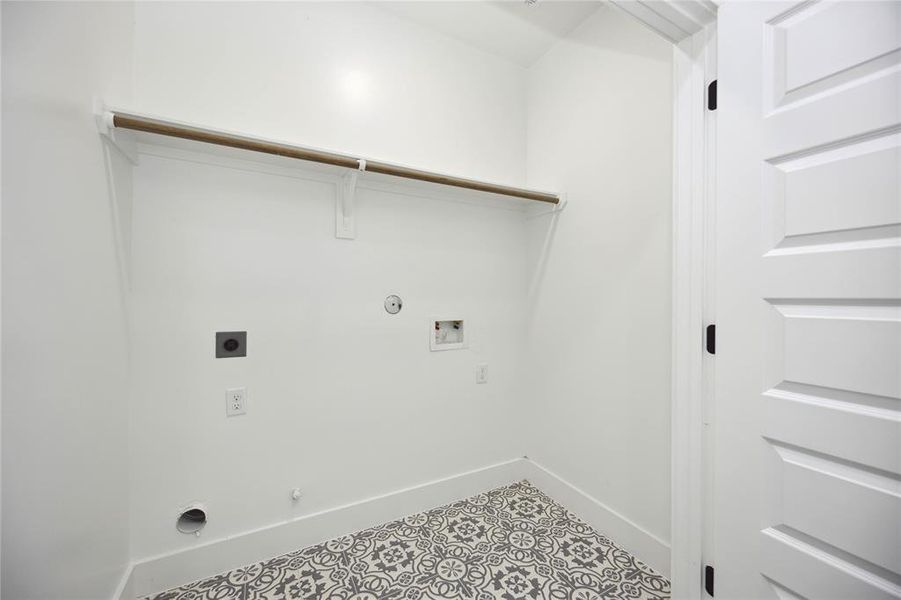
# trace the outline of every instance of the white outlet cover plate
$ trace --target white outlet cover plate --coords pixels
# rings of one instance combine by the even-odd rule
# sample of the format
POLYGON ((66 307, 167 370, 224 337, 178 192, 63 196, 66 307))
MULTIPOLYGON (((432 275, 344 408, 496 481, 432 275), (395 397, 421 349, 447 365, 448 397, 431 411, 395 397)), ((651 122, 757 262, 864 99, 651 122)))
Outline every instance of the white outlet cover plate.
POLYGON ((487 363, 483 363, 476 366, 476 384, 486 384, 488 377, 488 367, 487 363))
POLYGON ((226 390, 226 402, 227 416, 234 416, 246 414, 247 410, 247 395, 246 388, 231 388, 226 390))

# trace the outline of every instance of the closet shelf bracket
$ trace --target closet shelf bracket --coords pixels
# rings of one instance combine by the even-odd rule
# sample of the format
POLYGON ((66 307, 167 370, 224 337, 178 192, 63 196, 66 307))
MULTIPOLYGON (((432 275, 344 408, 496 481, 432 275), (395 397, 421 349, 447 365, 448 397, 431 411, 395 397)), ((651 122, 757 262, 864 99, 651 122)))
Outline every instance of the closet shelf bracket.
POLYGON ((118 130, 114 123, 114 114, 108 111, 103 104, 95 101, 95 108, 94 113, 95 123, 101 136, 103 137, 133 165, 138 165, 138 153, 133 139, 128 131, 118 130))
POLYGON ((549 210, 545 210, 538 212, 534 212, 527 215, 527 218, 531 219, 548 215, 555 215, 562 212, 566 208, 568 201, 567 195, 564 193, 559 194, 559 200, 557 204, 553 205, 553 208, 549 210))
POLYGON ((336 237, 340 239, 355 239, 355 217, 354 213, 357 184, 360 175, 366 171, 366 159, 357 159, 358 167, 345 173, 337 183, 336 204, 336 237))

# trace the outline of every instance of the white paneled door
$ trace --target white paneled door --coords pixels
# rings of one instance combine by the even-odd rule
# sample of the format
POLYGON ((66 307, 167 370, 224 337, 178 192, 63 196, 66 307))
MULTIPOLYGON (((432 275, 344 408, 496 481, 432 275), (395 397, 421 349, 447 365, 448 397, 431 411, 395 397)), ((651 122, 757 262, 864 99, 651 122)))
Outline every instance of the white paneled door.
POLYGON ((901 597, 901 213, 901 1, 847 2, 729 2, 720 8, 717 197, 717 324, 715 416, 715 558, 717 598, 777 598, 844 599, 901 597))

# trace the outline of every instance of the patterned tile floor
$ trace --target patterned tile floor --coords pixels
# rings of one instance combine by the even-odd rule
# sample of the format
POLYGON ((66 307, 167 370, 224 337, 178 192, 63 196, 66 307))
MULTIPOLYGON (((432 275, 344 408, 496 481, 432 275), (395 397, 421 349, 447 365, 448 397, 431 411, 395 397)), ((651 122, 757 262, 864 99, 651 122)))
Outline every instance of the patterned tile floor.
POLYGON ((538 600, 669 599, 669 581, 604 537, 528 482, 524 481, 409 517, 148 597, 153 600, 310 599, 347 600, 466 600, 538 600))

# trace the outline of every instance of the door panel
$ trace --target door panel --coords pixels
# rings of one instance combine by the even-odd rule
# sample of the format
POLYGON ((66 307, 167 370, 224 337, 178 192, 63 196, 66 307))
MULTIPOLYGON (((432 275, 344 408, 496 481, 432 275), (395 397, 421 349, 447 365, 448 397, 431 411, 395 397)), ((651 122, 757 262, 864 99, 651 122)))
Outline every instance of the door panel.
POLYGON ((839 300, 870 302, 886 301, 890 303, 896 301, 901 269, 901 257, 898 252, 898 237, 848 240, 841 236, 833 238, 819 238, 809 244, 768 252, 757 265, 767 274, 756 291, 772 301, 808 298, 812 299, 839 300), (805 278, 799 278, 797 274, 807 274, 805 278))
POLYGON ((717 598, 901 598, 901 196, 901 2, 741 2, 723 4, 719 14, 719 56, 717 256, 717 324, 715 456, 715 549, 717 598))
MULTIPOLYGON (((872 575, 869 569, 857 566, 853 561, 836 557, 841 554, 833 548, 824 549, 816 542, 808 543, 804 536, 797 534, 788 534, 771 528, 763 531, 761 536, 762 540, 759 550, 762 557, 762 571, 765 575, 763 597, 772 598, 801 598, 813 600, 891 600, 897 598, 897 588, 883 578, 872 575), (792 590, 779 582, 791 582, 792 590)), ((727 597, 740 598, 751 598, 751 593, 740 593, 727 597)), ((722 595, 718 590, 717 597, 722 595)))
POLYGON ((782 13, 768 23, 778 34, 785 37, 783 67, 788 91, 792 91, 847 70, 860 67, 879 57, 898 49, 896 7, 889 2, 867 4, 852 2, 831 3, 823 2, 816 5, 803 7, 792 13, 782 13))
POLYGON ((832 304, 798 303, 771 304, 778 315, 770 321, 771 341, 774 345, 767 363, 776 363, 771 374, 775 385, 790 382, 880 396, 901 397, 901 381, 897 376, 899 350, 901 343, 901 307, 876 304, 853 305, 845 301, 836 301, 832 304))
POLYGON ((901 208, 899 204, 899 169, 901 165, 901 135, 892 134, 859 141, 847 145, 773 165, 773 224, 782 226, 775 247, 806 245, 803 237, 866 228, 871 231, 859 232, 853 237, 860 239, 870 235, 892 233, 889 229, 901 225, 901 208), (885 231, 872 231, 880 228, 885 231))
POLYGON ((895 409, 896 399, 868 395, 840 390, 784 382, 764 392, 762 436, 774 442, 804 448, 813 453, 826 454, 840 460, 869 466, 874 470, 890 473, 901 473, 901 426, 895 409))
POLYGON ((898 522, 900 508, 896 498, 897 488, 890 475, 872 471, 862 466, 835 460, 835 456, 826 456, 773 443, 775 465, 771 469, 780 476, 773 489, 779 492, 772 498, 774 512, 771 516, 778 529, 792 533, 806 535, 883 569, 892 570, 898 563, 901 547, 897 543, 897 529, 886 525, 898 522), (836 519, 836 506, 843 507, 842 518, 836 519), (885 516, 885 520, 875 519, 874 515, 885 516))

